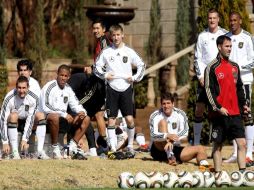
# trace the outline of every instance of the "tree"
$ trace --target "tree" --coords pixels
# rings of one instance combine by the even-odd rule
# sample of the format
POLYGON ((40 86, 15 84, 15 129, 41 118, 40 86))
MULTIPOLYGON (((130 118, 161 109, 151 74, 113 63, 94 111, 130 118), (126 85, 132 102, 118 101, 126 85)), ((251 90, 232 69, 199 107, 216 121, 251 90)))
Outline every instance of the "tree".
POLYGON ((0 0, 0 102, 1 104, 3 100, 7 90, 8 81, 7 68, 6 69, 5 54, 6 56, 4 41, 5 43, 4 34, 5 33, 4 30, 3 13, 3 0, 0 0))
MULTIPOLYGON (((189 45, 189 41, 191 37, 190 34, 191 29, 190 28, 190 5, 184 0, 178 0, 177 13, 176 32, 176 43, 175 47, 176 51, 177 52, 185 48, 189 45)), ((189 79, 189 70, 188 72, 189 64, 188 55, 185 55, 178 60, 177 73, 177 80, 179 85, 185 85, 189 79)))

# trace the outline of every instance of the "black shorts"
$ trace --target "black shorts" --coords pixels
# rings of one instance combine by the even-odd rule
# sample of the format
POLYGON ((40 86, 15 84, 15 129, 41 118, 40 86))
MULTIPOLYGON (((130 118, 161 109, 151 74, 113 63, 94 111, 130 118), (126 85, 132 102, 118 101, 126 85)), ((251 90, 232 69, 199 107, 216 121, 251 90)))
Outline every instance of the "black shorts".
POLYGON ((118 110, 120 110, 122 114, 123 118, 124 117, 128 115, 132 115, 133 117, 133 102, 132 100, 133 90, 131 86, 127 89, 125 91, 121 92, 116 91, 113 89, 108 85, 107 87, 106 102, 106 109, 108 118, 111 117, 117 117, 118 113, 118 110))
POLYGON ((207 97, 205 88, 200 85, 200 83, 198 83, 197 96, 197 101, 195 102, 201 103, 208 104, 208 98, 207 97))
MULTIPOLYGON (((154 142, 151 147, 150 153, 154 160, 159 161, 168 161, 167 155, 165 151, 161 151, 156 148, 154 144, 154 142)), ((178 146, 174 146, 173 151, 174 155, 176 158, 177 162, 182 163, 181 159, 180 158, 181 153, 184 148, 185 147, 178 146)))
POLYGON ((18 119, 18 132, 19 132, 23 133, 24 131, 26 120, 27 119, 18 119))
POLYGON ((245 131, 243 125, 242 119, 239 114, 239 116, 223 116, 217 117, 212 119, 212 122, 211 141, 219 143, 223 143, 226 139, 231 140, 238 138, 245 138, 245 131))

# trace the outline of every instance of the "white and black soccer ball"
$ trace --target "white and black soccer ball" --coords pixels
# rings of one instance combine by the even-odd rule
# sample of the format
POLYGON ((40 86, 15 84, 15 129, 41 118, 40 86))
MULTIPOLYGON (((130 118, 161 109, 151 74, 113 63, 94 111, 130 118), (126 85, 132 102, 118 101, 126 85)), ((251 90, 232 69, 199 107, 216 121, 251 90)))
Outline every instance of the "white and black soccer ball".
POLYGON ((198 171, 193 171, 195 172, 192 172, 193 179, 192 184, 193 182, 193 187, 204 187, 205 183, 204 176, 202 172, 198 171))
POLYGON ((204 186, 205 187, 215 187, 215 178, 213 173, 208 171, 206 171, 203 173, 204 179, 204 183, 205 181, 204 186))
POLYGON ((215 175, 215 181, 216 187, 227 187, 231 186, 231 179, 229 175, 226 171, 219 171, 221 172, 217 172, 215 175))
POLYGON ((150 180, 150 188, 162 188, 164 184, 164 179, 162 173, 155 171, 157 172, 153 172, 146 174, 149 176, 150 180))
POLYGON ((230 175, 231 181, 231 185, 235 187, 239 187, 243 185, 243 174, 239 171, 233 171, 230 175))
POLYGON ((139 172, 135 175, 134 179, 135 187, 137 188, 146 189, 144 188, 149 188, 150 186, 150 179, 148 175, 144 172, 139 172))
POLYGON ((118 177, 117 183, 119 188, 133 188, 134 186, 134 176, 129 172, 122 172, 118 177))
POLYGON ((254 187, 254 171, 248 170, 246 170, 243 174, 243 185, 247 186, 254 187))
POLYGON ((183 172, 178 173, 179 181, 179 187, 187 188, 191 188, 193 185, 193 177, 191 173, 186 171, 181 171, 183 172))
POLYGON ((179 187, 179 182, 178 178, 179 179, 176 173, 172 172, 166 172, 166 174, 165 172, 163 176, 164 178, 164 187, 169 188, 174 188, 179 187))

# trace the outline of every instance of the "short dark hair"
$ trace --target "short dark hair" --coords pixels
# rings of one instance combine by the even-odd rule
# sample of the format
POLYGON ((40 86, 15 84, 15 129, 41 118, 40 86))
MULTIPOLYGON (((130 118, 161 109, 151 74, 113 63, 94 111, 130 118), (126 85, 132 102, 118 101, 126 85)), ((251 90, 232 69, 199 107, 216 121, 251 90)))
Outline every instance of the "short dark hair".
POLYGON ((222 35, 218 37, 216 41, 217 46, 220 45, 221 45, 225 42, 224 41, 228 40, 226 41, 231 41, 231 38, 225 35, 222 35))
POLYGON ((166 93, 168 92, 164 93, 161 95, 161 104, 163 100, 169 100, 173 103, 175 100, 177 96, 177 94, 175 93, 166 93))
POLYGON ((121 25, 117 24, 116 25, 112 25, 109 29, 110 34, 112 34, 113 31, 121 30, 119 31, 123 32, 123 27, 121 25))
POLYGON ((62 70, 66 70, 70 72, 70 67, 67 65, 63 64, 59 66, 57 72, 58 73, 62 70))
POLYGON ((98 18, 94 20, 93 19, 92 26, 95 24, 99 23, 102 27, 102 28, 106 28, 106 24, 105 23, 101 18, 98 18))
POLYGON ((217 13, 218 17, 220 17, 220 15, 218 11, 214 8, 210 8, 208 11, 208 15, 210 13, 217 13))
POLYGON ((229 16, 231 17, 232 15, 236 15, 240 18, 238 19, 242 19, 242 17, 240 13, 236 11, 231 11, 229 16))
POLYGON ((29 85, 29 81, 27 77, 23 76, 19 76, 16 82, 16 88, 18 84, 24 82, 26 82, 28 87, 29 85))
POLYGON ((20 71, 21 68, 19 67, 23 66, 27 66, 27 69, 31 71, 32 71, 34 62, 32 60, 28 59, 24 59, 19 61, 18 60, 17 67, 17 71, 20 71))

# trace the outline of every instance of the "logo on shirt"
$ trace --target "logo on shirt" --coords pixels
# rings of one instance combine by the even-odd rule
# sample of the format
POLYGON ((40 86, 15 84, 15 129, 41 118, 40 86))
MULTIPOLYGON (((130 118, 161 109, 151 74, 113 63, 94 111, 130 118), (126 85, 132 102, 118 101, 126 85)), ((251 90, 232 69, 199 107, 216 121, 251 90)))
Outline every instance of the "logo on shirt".
POLYGON ((243 42, 239 42, 238 45, 239 48, 243 48, 243 44, 245 44, 243 42))
POLYGON ((68 101, 68 97, 66 95, 64 98, 64 103, 67 103, 68 101))
POLYGON ((29 105, 25 105, 25 111, 29 111, 29 105))
POLYGON ((224 77, 224 73, 218 73, 217 76, 218 79, 223 79, 224 77))
POLYGON ((215 140, 218 136, 218 131, 216 130, 215 129, 212 133, 212 136, 215 140))
POLYGON ((177 128, 177 123, 175 122, 172 123, 172 128, 175 129, 177 128))
POLYGON ((114 57, 112 55, 109 59, 110 62, 114 62, 114 57))
POLYGON ((127 63, 128 59, 128 57, 127 56, 123 56, 123 63, 127 63))

